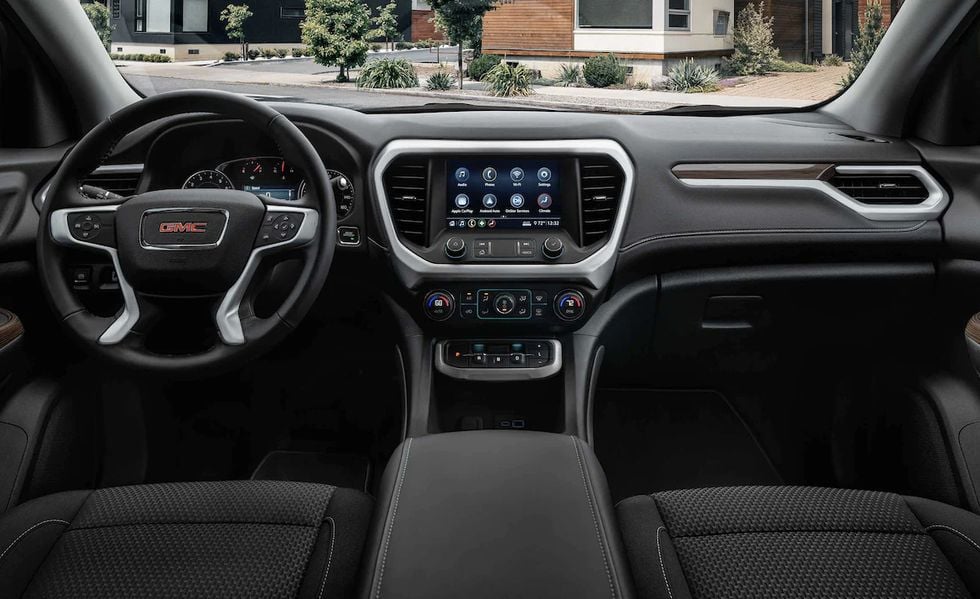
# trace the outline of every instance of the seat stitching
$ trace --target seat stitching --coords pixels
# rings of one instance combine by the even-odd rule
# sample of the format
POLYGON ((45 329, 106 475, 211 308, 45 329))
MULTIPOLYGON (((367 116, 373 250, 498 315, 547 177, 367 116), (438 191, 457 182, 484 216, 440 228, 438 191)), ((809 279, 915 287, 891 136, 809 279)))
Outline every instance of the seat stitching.
POLYGON ((672 593, 663 558, 662 553, 661 546, 660 533, 666 530, 664 526, 660 526, 657 531, 656 535, 657 539, 657 550, 661 569, 664 579, 667 592, 670 599, 672 599, 672 593))
POLYGON ((401 465, 398 482, 392 504, 392 515, 386 531, 384 549, 378 577, 378 581, 375 596, 380 599, 382 592, 382 583, 392 534, 396 518, 400 495, 406 475, 408 459, 409 460, 412 438, 408 438, 406 442, 404 453, 404 458, 401 465))
POLYGON ((964 533, 950 526, 936 524, 938 525, 930 525, 924 529, 928 532, 933 530, 933 529, 946 531, 957 535, 968 543, 979 552, 980 550, 980 545, 967 535, 964 533))
POLYGON ((576 455, 588 505, 590 510, 594 528, 610 590, 612 598, 616 598, 616 592, 611 573, 608 560, 606 555, 605 546, 602 540, 599 525, 588 484, 586 480, 586 473, 579 449, 577 440, 573 435, 569 435, 576 455))
POLYGON ((329 576, 331 566, 336 534, 336 523, 332 517, 327 517, 326 520, 330 523, 331 533, 331 539, 328 553, 328 557, 326 566, 317 597, 321 599, 322 597, 326 582, 329 576))
POLYGON ((675 540, 680 539, 693 539, 707 537, 746 535, 776 535, 800 533, 827 534, 833 533, 870 535, 874 534, 889 535, 925 536, 926 532, 902 530, 849 529, 815 529, 791 528, 793 529, 728 531, 711 533, 691 534, 672 534, 671 538, 675 540))
POLYGON ((66 531, 66 533, 101 529, 146 526, 168 526, 209 525, 250 526, 273 526, 293 528, 319 528, 316 524, 282 522, 232 520, 210 521, 199 521, 192 520, 188 521, 135 522, 110 523, 87 526, 75 526, 66 531))
POLYGON ((0 555, 0 564, 6 555, 17 543, 34 530, 46 524, 59 523, 68 526, 70 522, 60 519, 49 519, 37 523, 30 527, 22 533, 8 545, 0 555))

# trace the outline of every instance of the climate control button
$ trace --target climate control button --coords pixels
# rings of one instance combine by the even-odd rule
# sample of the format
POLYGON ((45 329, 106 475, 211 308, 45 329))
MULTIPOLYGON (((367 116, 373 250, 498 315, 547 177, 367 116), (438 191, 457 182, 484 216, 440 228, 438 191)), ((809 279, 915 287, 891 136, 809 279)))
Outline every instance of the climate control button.
POLYGON ((516 306, 517 302, 513 294, 507 293, 502 293, 497 295, 494 301, 494 310, 502 316, 508 316, 513 312, 516 306))
POLYGON ((446 320, 452 316, 455 308, 455 301, 452 295, 448 292, 439 290, 431 292, 424 298, 423 308, 426 316, 435 321, 442 321, 446 320))
POLYGON ((584 314, 586 305, 584 296, 577 291, 571 290, 566 290, 559 293, 556 298, 554 307, 556 315, 563 320, 568 321, 574 321, 580 318, 584 314))

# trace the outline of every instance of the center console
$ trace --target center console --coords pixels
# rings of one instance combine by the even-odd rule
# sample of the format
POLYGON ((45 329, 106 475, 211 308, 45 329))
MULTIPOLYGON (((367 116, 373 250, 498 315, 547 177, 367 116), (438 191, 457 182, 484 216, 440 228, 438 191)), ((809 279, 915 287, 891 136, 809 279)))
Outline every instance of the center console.
MULTIPOLYGON (((466 418, 458 401, 465 396, 469 405, 500 405, 499 387, 464 386, 471 382, 516 383, 558 378, 574 360, 569 335, 583 325, 598 307, 611 278, 626 225, 635 178, 633 163, 618 142, 600 139, 492 141, 396 139, 383 148, 373 166, 372 182, 380 228, 387 239, 384 247, 398 283, 391 296, 409 328, 418 331, 405 342, 419 345, 404 352, 407 357, 417 351, 427 356, 423 363, 406 365, 412 433, 446 431, 441 412, 457 414, 468 423, 525 422, 525 412, 535 417, 526 421, 536 430, 559 432, 554 422, 570 411, 560 405, 533 410, 523 406, 466 418)), ((571 402, 569 383, 580 386, 579 373, 566 373, 565 400, 571 402)), ((561 385, 547 385, 547 395, 562 398, 561 385)), ((508 388, 511 397, 524 397, 522 390, 508 388)))

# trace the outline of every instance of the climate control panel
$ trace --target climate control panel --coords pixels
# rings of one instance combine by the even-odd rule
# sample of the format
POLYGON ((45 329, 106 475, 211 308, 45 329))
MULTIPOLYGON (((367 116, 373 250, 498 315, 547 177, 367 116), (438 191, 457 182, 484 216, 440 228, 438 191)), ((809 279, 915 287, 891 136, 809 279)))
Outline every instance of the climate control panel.
POLYGON ((477 325, 483 323, 569 324, 580 320, 589 310, 589 299, 584 291, 573 288, 551 287, 482 287, 475 286, 449 289, 435 289, 425 294, 422 300, 422 312, 430 321, 477 325))

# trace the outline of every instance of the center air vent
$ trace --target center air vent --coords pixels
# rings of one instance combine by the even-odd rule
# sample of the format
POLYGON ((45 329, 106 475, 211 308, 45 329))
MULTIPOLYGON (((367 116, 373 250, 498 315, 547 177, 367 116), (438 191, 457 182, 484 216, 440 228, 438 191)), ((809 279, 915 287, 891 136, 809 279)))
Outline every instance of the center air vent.
POLYGON ((397 160, 385 171, 384 178, 385 190, 395 227, 401 236, 405 239, 421 246, 426 244, 428 193, 428 160, 420 157, 410 157, 397 160))
POLYGON ((837 174, 829 180, 830 184, 848 196, 861 203, 871 205, 915 205, 926 201, 929 197, 930 193, 918 176, 911 174, 877 174, 837 174))
POLYGON ((581 246, 587 246, 600 241, 608 235, 612 228, 622 194, 624 176, 619 166, 611 159, 603 157, 586 157, 579 160, 581 210, 581 246))
POLYGON ((135 194, 143 170, 137 165, 131 169, 117 169, 112 167, 92 173, 82 181, 83 185, 87 185, 99 188, 124 197, 127 197, 135 194))

